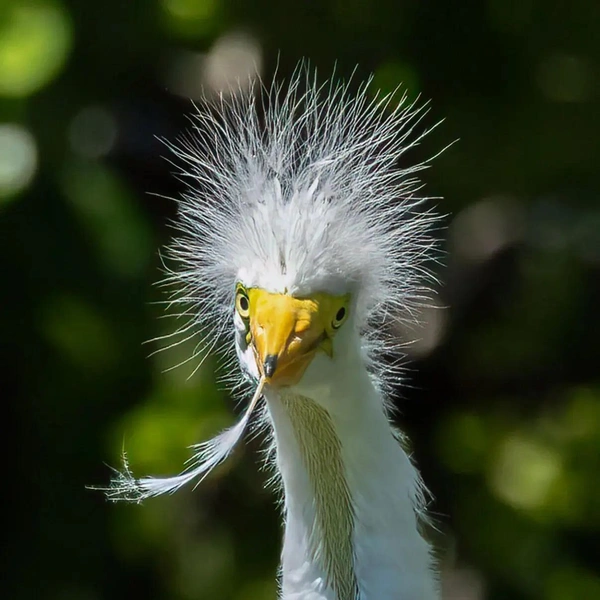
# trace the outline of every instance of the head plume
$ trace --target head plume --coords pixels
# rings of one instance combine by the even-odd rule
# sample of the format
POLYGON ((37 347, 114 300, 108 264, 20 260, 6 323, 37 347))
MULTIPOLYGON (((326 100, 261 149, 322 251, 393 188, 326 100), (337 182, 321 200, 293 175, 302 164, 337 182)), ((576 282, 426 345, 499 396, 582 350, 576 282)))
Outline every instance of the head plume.
POLYGON ((246 285, 303 295, 316 291, 353 292, 361 328, 388 314, 407 314, 426 297, 427 261, 431 261, 433 215, 423 209, 415 173, 427 167, 426 163, 400 168, 400 160, 406 151, 418 144, 426 132, 418 129, 425 111, 396 91, 385 96, 373 91, 371 79, 353 91, 353 82, 317 84, 316 74, 301 65, 288 83, 267 87, 255 82, 247 92, 220 98, 216 106, 205 101, 193 118, 192 134, 170 146, 184 168, 182 173, 192 184, 180 203, 179 236, 172 245, 171 254, 181 266, 169 279, 183 288, 173 301, 188 304, 194 321, 217 323, 214 333, 229 329, 235 281, 242 279, 246 285))

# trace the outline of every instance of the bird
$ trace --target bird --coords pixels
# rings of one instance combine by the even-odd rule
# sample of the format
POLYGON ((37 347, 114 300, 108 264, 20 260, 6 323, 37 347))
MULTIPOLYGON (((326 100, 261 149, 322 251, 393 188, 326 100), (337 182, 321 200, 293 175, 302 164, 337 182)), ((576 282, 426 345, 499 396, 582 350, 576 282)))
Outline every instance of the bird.
POLYGON ((210 440, 197 445, 185 471, 174 477, 134 477, 124 453, 122 470, 118 471, 107 491, 109 499, 139 502, 175 490, 194 480, 198 483, 229 455, 248 427, 263 428, 282 503, 283 535, 278 592, 282 600, 434 600, 440 598, 439 574, 434 551, 424 532, 430 523, 427 506, 430 496, 411 457, 406 437, 393 426, 392 390, 404 377, 389 357, 402 353, 403 344, 394 333, 394 323, 412 320, 429 298, 435 279, 430 266, 437 256, 435 207, 430 209, 418 175, 432 160, 407 166, 405 154, 417 145, 430 130, 422 125, 429 108, 398 88, 387 94, 375 89, 372 76, 361 82, 329 76, 322 84, 315 70, 302 63, 289 79, 266 84, 260 79, 197 105, 189 132, 175 142, 166 142, 174 153, 188 187, 179 199, 177 230, 168 252, 177 265, 168 269, 166 282, 176 287, 168 302, 190 318, 178 333, 200 338, 193 358, 222 349, 234 388, 238 384, 253 394, 239 422, 210 440))

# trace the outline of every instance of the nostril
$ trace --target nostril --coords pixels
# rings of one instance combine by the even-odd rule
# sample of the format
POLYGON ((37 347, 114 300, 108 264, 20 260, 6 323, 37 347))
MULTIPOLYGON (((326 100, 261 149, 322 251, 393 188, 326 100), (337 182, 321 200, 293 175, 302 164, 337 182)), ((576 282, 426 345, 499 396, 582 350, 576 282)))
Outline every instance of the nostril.
POLYGON ((273 354, 267 356, 264 361, 263 366, 264 374, 267 378, 271 378, 276 370, 277 362, 277 356, 273 354))

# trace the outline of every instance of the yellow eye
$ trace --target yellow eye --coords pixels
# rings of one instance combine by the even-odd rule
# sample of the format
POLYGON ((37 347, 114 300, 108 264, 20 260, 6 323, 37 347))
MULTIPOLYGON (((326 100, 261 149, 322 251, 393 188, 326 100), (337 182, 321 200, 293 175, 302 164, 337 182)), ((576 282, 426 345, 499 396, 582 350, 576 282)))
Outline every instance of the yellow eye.
POLYGON ((334 329, 338 329, 343 323, 346 320, 348 312, 347 307, 343 306, 338 309, 338 310, 331 324, 334 329))
POLYGON ((235 305, 238 313, 243 319, 249 318, 249 312, 250 304, 248 296, 245 290, 240 287, 236 293, 235 305))

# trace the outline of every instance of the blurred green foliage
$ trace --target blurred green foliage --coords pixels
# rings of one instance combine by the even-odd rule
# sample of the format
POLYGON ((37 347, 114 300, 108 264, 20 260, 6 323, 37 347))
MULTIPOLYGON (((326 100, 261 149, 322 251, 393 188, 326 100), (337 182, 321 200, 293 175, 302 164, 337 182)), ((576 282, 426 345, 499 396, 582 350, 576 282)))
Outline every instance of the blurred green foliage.
POLYGON ((600 4, 594 0, 563 2, 332 0, 318 2, 206 0, 89 1, 79 0, 5 0, 0 6, 0 240, 2 260, 1 363, 8 430, 6 460, 9 502, 2 580, 5 597, 13 599, 84 600, 138 598, 267 600, 276 596, 275 576, 280 532, 278 513, 259 467, 259 442, 252 441, 203 486, 138 506, 112 506, 85 485, 106 483, 124 445, 136 472, 175 473, 187 457, 186 447, 209 436, 231 421, 235 405, 214 378, 211 360, 195 373, 192 341, 149 357, 181 321, 162 317, 158 248, 168 240, 176 205, 168 199, 182 190, 155 135, 173 139, 184 129, 198 88, 216 86, 225 71, 256 65, 268 80, 277 66, 282 78, 306 55, 324 78, 334 67, 346 78, 358 63, 357 80, 373 71, 377 86, 389 91, 403 81, 411 98, 433 98, 427 125, 446 119, 413 153, 412 160, 425 159, 460 137, 425 174, 427 190, 447 217, 445 266, 440 272, 439 310, 425 320, 400 400, 402 427, 410 434, 420 466, 436 500, 431 507, 441 534, 437 537, 446 599, 586 600, 600 597, 600 387, 598 342, 600 337, 600 84, 600 4))

